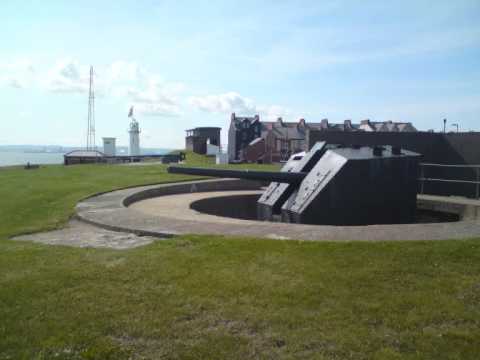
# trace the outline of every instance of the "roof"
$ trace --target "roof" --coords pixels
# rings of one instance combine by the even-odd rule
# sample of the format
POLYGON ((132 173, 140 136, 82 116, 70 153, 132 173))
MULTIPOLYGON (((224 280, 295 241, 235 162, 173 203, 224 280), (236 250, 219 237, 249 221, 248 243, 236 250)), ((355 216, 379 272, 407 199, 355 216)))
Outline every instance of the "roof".
POLYGON ((258 118, 252 117, 235 117, 232 121, 236 128, 241 128, 242 126, 245 122, 249 124, 249 126, 251 126, 256 122, 260 122, 258 118))
POLYGON ((359 130, 360 125, 358 124, 353 124, 349 123, 349 125, 347 125, 344 123, 337 123, 333 124, 328 124, 328 128, 324 130, 335 131, 355 131, 359 130))
POLYGON ((363 120, 359 123, 352 123, 351 119, 346 120, 341 123, 329 123, 327 119, 323 119, 319 122, 315 123, 307 122, 302 118, 297 122, 285 122, 280 118, 276 121, 260 121, 258 116, 250 117, 242 117, 232 116, 232 122, 237 129, 243 127, 242 124, 248 123, 248 126, 253 126, 255 122, 259 122, 261 126, 262 136, 263 137, 270 132, 274 134, 278 137, 293 139, 304 139, 308 130, 337 131, 362 131, 385 132, 396 132, 417 131, 410 122, 404 122, 384 121, 376 122, 368 120, 363 120))
POLYGON ((186 131, 205 130, 221 130, 221 127, 198 127, 194 128, 185 130, 186 131))
POLYGON ((97 150, 74 150, 70 152, 65 154, 64 156, 67 157, 101 157, 105 156, 105 154, 97 150))
POLYGON ((417 131, 417 129, 409 122, 403 122, 401 123, 396 123, 399 130, 400 131, 417 131))
POLYGON ((237 121, 245 121, 245 120, 253 122, 254 121, 258 119, 255 117, 245 117, 235 116, 234 120, 237 121))
POLYGON ((292 127, 283 126, 279 126, 275 123, 269 122, 264 122, 266 123, 262 123, 262 135, 264 135, 270 131, 277 137, 292 138, 296 138, 298 135, 296 129, 290 128, 292 127))
POLYGON ((390 120, 381 122, 375 122, 367 120, 363 120, 361 123, 362 128, 368 127, 377 132, 397 132, 414 131, 418 130, 409 122, 395 122, 390 120))

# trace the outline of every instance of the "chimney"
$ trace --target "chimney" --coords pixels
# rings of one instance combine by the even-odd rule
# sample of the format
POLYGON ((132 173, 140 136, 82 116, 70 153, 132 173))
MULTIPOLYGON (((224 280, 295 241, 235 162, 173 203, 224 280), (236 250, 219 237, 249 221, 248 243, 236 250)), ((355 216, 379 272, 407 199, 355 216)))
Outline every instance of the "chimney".
POLYGON ((352 124, 351 120, 345 120, 344 123, 344 127, 346 131, 347 129, 350 130, 352 129, 352 124))
POLYGON ((306 128, 306 123, 304 118, 300 118, 302 119, 299 119, 299 121, 297 125, 298 128, 306 128))
POLYGON ((324 129, 328 129, 329 125, 328 123, 328 119, 322 119, 321 122, 321 128, 324 129))

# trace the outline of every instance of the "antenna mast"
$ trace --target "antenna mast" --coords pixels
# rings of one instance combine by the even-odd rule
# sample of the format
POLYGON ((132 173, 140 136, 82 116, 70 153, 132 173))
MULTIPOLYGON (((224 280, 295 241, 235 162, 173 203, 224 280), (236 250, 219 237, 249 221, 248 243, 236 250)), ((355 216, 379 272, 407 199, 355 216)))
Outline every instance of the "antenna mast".
POLYGON ((93 72, 93 66, 91 66, 90 69, 89 92, 88 107, 87 133, 87 137, 86 150, 96 150, 95 127, 95 110, 94 99, 93 72))

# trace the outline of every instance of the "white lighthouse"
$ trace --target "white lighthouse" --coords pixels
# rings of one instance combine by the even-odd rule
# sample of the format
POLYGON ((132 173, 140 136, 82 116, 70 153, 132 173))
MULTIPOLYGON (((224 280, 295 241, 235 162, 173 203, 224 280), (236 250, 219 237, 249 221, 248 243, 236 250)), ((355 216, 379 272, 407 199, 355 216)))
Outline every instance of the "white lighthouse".
POLYGON ((131 119, 129 130, 129 136, 130 140, 129 149, 129 155, 132 156, 136 156, 140 155, 140 141, 139 137, 140 131, 139 124, 133 116, 133 107, 130 108, 129 115, 128 115, 131 119))

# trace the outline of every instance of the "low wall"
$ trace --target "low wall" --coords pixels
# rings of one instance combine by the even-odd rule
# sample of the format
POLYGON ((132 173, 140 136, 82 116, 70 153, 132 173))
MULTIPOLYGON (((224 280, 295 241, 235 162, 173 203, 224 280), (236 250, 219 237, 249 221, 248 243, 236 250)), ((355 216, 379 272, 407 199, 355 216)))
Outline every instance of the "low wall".
POLYGON ((228 195, 216 197, 212 197, 195 201, 190 204, 190 208, 201 213, 205 213, 210 215, 249 220, 258 220, 257 215, 257 201, 261 194, 235 195, 228 195), (228 205, 230 204, 234 204, 234 206, 228 205))
POLYGON ((239 179, 230 179, 228 180, 220 180, 200 181, 193 183, 189 182, 181 183, 167 184, 167 186, 154 187, 141 191, 136 192, 126 197, 123 201, 123 205, 127 207, 133 203, 143 200, 160 196, 180 194, 194 192, 224 191, 243 190, 257 190, 261 188, 263 184, 259 182, 239 179))
POLYGON ((414 151, 422 154, 424 162, 444 164, 457 164, 480 165, 480 132, 464 133, 449 133, 445 134, 441 133, 417 132, 411 133, 394 133, 384 132, 380 133, 364 132, 347 132, 310 130, 307 136, 308 150, 318 141, 326 141, 330 143, 352 145, 350 144, 367 145, 392 145, 399 146, 408 150, 414 151))

